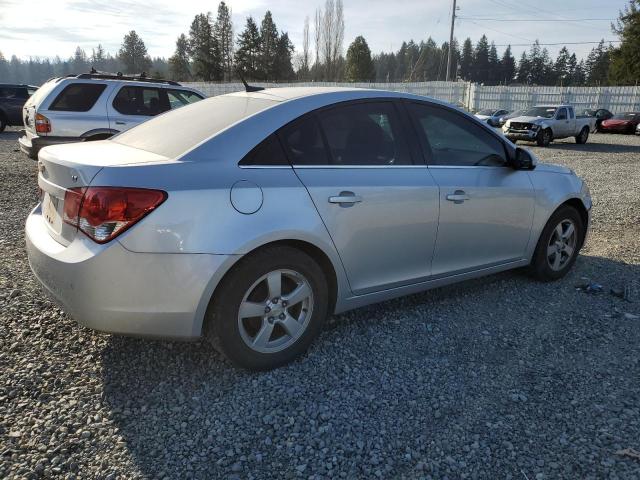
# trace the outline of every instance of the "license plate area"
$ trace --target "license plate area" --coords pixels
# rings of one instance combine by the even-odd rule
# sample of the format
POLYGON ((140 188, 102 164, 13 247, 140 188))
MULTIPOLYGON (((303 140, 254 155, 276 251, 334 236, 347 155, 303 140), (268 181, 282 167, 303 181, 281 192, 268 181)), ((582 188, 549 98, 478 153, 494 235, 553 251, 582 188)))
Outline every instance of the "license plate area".
POLYGON ((61 233, 62 225, 62 217, 59 210, 62 203, 59 199, 50 195, 49 193, 45 192, 42 211, 43 211, 43 216, 48 228, 58 235, 61 233))

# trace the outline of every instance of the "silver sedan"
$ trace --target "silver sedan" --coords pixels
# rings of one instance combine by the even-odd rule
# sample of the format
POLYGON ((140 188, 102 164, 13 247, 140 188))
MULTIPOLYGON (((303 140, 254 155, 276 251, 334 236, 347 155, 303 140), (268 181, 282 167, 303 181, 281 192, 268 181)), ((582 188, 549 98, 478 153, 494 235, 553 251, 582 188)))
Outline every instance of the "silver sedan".
POLYGON ((162 115, 109 140, 47 147, 40 152, 38 181, 43 197, 25 222, 28 257, 35 275, 79 323, 94 329, 122 334, 185 339, 205 336, 235 364, 250 369, 270 369, 292 360, 307 350, 328 315, 396 297, 513 268, 526 267, 543 282, 561 278, 571 268, 585 239, 592 207, 588 188, 572 171, 563 167, 539 164, 533 154, 514 145, 472 116, 441 102, 409 94, 359 89, 285 88, 217 96, 162 115))

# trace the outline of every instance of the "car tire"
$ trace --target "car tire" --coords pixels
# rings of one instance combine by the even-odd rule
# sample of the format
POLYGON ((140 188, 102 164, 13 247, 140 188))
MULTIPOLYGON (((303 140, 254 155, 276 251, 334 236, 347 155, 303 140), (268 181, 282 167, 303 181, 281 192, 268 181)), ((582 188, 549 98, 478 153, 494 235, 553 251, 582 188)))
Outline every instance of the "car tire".
POLYGON ((589 135, 589 128, 585 126, 580 132, 579 135, 575 136, 575 140, 577 144, 584 144, 587 142, 589 135))
POLYGON ((565 276, 575 262, 584 239, 584 225, 580 215, 576 209, 568 205, 563 205, 551 216, 541 234, 529 268, 532 275, 537 279, 545 282, 557 280, 565 276))
POLYGON ((5 119, 4 115, 0 113, 0 133, 2 133, 5 129, 7 125, 6 119, 5 119))
POLYGON ((328 314, 329 298, 327 281, 321 267, 306 253, 288 246, 272 246, 260 250, 241 259, 226 276, 215 293, 207 311, 204 328, 204 334, 208 341, 236 366, 250 370, 261 371, 268 370, 287 364, 304 353, 319 333, 328 314))
POLYGON ((537 145, 542 147, 546 147, 551 143, 553 135, 551 130, 547 128, 539 131, 536 137, 536 141, 537 145))

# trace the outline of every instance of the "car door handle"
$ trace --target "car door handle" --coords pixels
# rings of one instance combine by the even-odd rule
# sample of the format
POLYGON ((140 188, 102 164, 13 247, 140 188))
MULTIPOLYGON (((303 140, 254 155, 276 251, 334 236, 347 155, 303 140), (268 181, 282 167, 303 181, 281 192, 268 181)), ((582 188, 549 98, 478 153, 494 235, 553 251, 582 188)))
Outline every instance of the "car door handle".
POLYGON ((126 122, 120 121, 116 121, 115 124, 118 125, 126 125, 126 122))
POLYGON ((465 200, 469 200, 469 196, 462 190, 456 190, 453 194, 449 194, 445 196, 448 201, 452 201, 457 204, 463 203, 465 200))
POLYGON ((346 204, 353 204, 362 202, 362 196, 356 195, 352 192, 347 191, 343 191, 337 196, 332 196, 328 198, 329 203, 346 204))

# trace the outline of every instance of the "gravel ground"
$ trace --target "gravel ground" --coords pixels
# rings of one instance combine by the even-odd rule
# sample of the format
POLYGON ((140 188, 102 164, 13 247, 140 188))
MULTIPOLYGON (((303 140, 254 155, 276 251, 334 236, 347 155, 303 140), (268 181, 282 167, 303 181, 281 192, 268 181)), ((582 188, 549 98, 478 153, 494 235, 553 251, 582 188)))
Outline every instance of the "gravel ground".
POLYGON ((552 284, 538 284, 518 272, 501 274, 368 307, 332 318, 323 334, 303 359, 277 371, 257 375, 232 369, 205 343, 162 342, 108 336, 78 326, 44 295, 29 270, 23 244, 23 223, 36 198, 36 165, 16 150, 17 131, 0 134, 0 244, 2 263, 0 279, 0 477, 5 478, 388 478, 509 478, 527 480, 550 478, 640 478, 640 460, 616 452, 640 448, 640 297, 631 303, 609 294, 609 289, 640 282, 640 137, 598 134, 583 146, 564 141, 545 149, 530 147, 544 160, 568 165, 589 182, 595 203, 591 235, 574 269, 566 279, 552 284), (594 295, 575 288, 587 279, 603 284, 605 291, 594 295))

